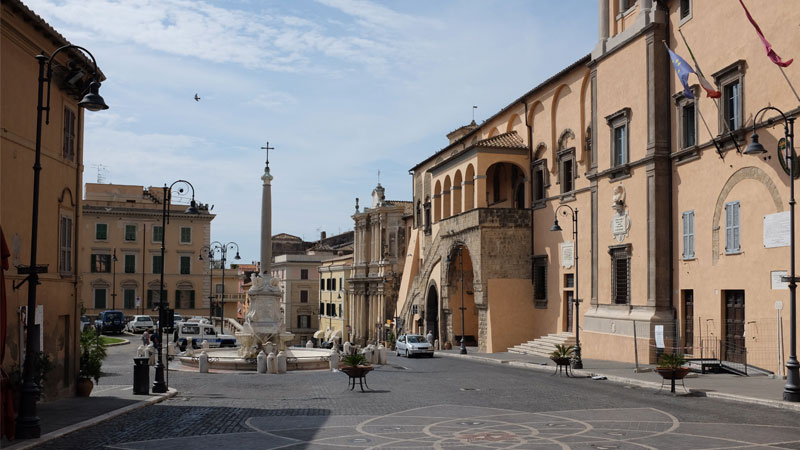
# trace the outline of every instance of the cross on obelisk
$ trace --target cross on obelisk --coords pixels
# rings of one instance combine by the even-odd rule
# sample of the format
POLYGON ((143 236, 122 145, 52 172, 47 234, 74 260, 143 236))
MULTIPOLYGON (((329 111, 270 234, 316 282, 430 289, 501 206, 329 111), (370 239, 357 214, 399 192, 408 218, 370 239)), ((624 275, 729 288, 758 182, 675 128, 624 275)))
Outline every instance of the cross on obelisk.
POLYGON ((269 143, 268 140, 265 147, 260 147, 260 149, 262 149, 266 150, 266 166, 268 169, 269 165, 269 150, 274 150, 275 148, 269 146, 269 143))

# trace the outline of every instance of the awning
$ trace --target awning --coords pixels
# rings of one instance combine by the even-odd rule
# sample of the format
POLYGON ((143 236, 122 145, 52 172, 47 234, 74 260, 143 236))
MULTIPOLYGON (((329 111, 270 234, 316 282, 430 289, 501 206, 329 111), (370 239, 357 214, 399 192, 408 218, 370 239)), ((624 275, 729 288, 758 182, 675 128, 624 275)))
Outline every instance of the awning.
POLYGON ((323 337, 325 332, 325 330, 319 330, 315 332, 313 336, 314 338, 319 339, 323 337))

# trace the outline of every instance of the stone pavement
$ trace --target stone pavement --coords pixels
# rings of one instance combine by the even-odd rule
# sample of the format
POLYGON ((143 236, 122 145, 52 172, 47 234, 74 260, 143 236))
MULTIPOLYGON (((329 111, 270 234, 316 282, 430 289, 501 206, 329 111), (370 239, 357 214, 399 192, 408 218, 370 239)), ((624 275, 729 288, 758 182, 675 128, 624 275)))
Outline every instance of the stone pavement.
MULTIPOLYGON (((232 410, 219 409, 229 420, 241 425, 188 442, 192 437, 140 440, 117 443, 116 448, 172 448, 190 445, 197 448, 220 448, 225 435, 240 438, 243 444, 252 438, 262 448, 285 446, 302 448, 367 447, 377 444, 394 447, 452 447, 472 443, 478 446, 489 443, 496 447, 522 444, 545 448, 568 445, 574 448, 628 448, 625 439, 643 439, 660 448, 687 431, 687 426, 703 426, 676 422, 666 411, 646 411, 609 405, 609 409, 590 409, 571 411, 522 412, 514 408, 483 407, 467 410, 462 406, 445 405, 442 397, 440 403, 419 408, 407 405, 393 411, 374 411, 364 408, 346 418, 333 415, 318 417, 310 412, 292 411, 291 418, 282 419, 273 415, 267 420, 252 410, 244 421, 230 415, 232 410), (420 425, 414 417, 421 417, 426 426, 420 425), (659 417, 641 418, 652 413, 659 417)), ((38 410, 44 428, 40 440, 19 442, 10 447, 4 440, 1 447, 17 450, 33 447, 41 443, 102 422, 174 396, 176 391, 163 395, 134 396, 130 385, 113 385, 99 384, 90 398, 73 398, 39 404, 38 410)), ((741 377, 724 374, 696 374, 684 380, 690 396, 704 396, 800 411, 800 405, 781 401, 784 380, 761 376, 741 377)), ((740 425, 720 434, 713 428, 692 430, 693 434, 704 440, 691 448, 757 445, 775 441, 771 436, 788 432, 782 427, 767 428, 763 425, 747 428, 740 425)), ((651 371, 634 372, 632 364, 584 359, 584 369, 574 371, 575 377, 602 376, 611 382, 652 389, 661 388, 660 375, 651 371)), ((436 355, 447 359, 487 363, 501 367, 531 370, 552 374, 556 368, 548 358, 510 353, 483 354, 470 347, 468 355, 459 355, 458 350, 440 351, 436 355)), ((246 391, 261 379, 243 374, 241 389, 246 391)), ((246 395, 246 392, 230 391, 209 396, 209 400, 246 395)), ((398 371, 398 366, 390 365, 387 374, 398 371)), ((117 384, 130 376, 121 372, 117 384)), ((314 374, 294 374, 307 379, 314 374)), ((287 404, 297 404, 290 397, 286 397, 287 404)), ((172 372, 177 382, 181 372, 172 372)), ((663 393, 668 393, 670 386, 663 386, 663 393)), ((787 436, 778 440, 795 441, 787 436)), ((405 364, 415 362, 397 358, 405 364)), ((678 386, 678 395, 685 392, 678 386)), ((129 361, 119 367, 129 367, 129 361)), ((653 366, 641 366, 645 371, 653 366)), ((547 378, 555 382, 559 377, 547 378)))
POLYGON ((3 438, 0 446, 6 450, 20 450, 27 449, 77 430, 82 429, 145 406, 160 402, 175 395, 176 391, 172 389, 164 394, 134 395, 132 391, 132 385, 114 385, 98 384, 94 388, 89 398, 78 397, 67 398, 49 402, 41 402, 37 404, 37 411, 42 429, 40 439, 16 441, 12 444, 3 438))
MULTIPOLYGON (((782 401, 784 381, 781 377, 770 377, 762 375, 740 376, 729 374, 702 374, 692 372, 684 380, 685 391, 679 382, 675 389, 677 394, 685 392, 690 394, 787 409, 800 412, 800 404, 782 401)), ((655 365, 639 365, 639 372, 635 371, 633 364, 621 362, 587 359, 583 359, 583 370, 573 370, 574 376, 581 377, 601 376, 610 381, 649 388, 669 390, 670 386, 666 383, 662 386, 661 376, 654 371, 655 365)), ((468 355, 459 355, 459 349, 437 351, 437 355, 455 358, 464 358, 488 363, 501 364, 554 373, 556 368, 549 358, 533 355, 526 355, 508 352, 494 353, 478 353, 476 347, 468 348, 468 355)))

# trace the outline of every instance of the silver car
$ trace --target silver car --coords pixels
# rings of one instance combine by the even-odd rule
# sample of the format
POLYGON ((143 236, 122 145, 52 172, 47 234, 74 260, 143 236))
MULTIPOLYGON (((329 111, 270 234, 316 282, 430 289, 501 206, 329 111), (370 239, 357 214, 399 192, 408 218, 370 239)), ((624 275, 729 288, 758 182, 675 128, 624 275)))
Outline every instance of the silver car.
POLYGON ((433 346, 426 340, 425 336, 419 335, 401 335, 396 342, 396 352, 397 356, 403 355, 407 357, 418 355, 425 355, 433 358, 434 352, 433 346))
POLYGON ((146 315, 135 315, 130 321, 127 325, 127 331, 134 333, 154 330, 155 326, 153 321, 151 317, 146 315))

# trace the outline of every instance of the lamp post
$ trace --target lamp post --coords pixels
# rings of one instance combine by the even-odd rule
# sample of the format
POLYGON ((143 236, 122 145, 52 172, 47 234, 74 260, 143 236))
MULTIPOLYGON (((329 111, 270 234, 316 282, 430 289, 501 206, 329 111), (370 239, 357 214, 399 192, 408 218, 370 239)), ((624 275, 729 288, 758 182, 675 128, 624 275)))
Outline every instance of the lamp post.
POLYGON ((209 246, 203 246, 200 250, 200 255, 198 256, 198 260, 203 261, 202 253, 205 251, 209 260, 209 323, 213 324, 212 315, 213 317, 214 297, 213 272, 213 266, 214 262, 213 257, 213 253, 209 246))
POLYGON ((780 110, 771 106, 767 106, 758 111, 755 115, 753 121, 753 133, 751 142, 743 153, 749 155, 759 155, 766 153, 766 149, 759 142, 756 127, 758 116, 769 110, 774 110, 780 114, 784 122, 784 133, 786 141, 784 158, 789 169, 790 204, 790 277, 783 277, 783 281, 787 281, 790 292, 790 354, 786 363, 787 377, 783 393, 783 400, 793 402, 800 402, 800 363, 798 363, 796 348, 796 296, 797 282, 795 262, 795 207, 794 182, 796 170, 795 165, 796 157, 793 146, 793 139, 794 117, 788 117, 780 110))
MULTIPOLYGON (((156 341, 157 357, 154 380, 152 387, 152 393, 163 393, 167 391, 167 385, 164 378, 164 366, 162 356, 163 326, 166 319, 166 309, 167 305, 164 300, 165 296, 164 285, 165 247, 166 230, 171 208, 166 207, 171 201, 172 188, 179 183, 187 185, 192 190, 192 199, 190 205, 184 213, 191 214, 199 214, 194 197, 195 192, 192 184, 185 180, 177 180, 168 187, 165 183, 163 190, 162 221, 160 280, 159 300, 157 308, 159 312, 158 329, 158 337, 156 341)), ((180 187, 178 192, 182 194, 186 188, 180 187)))
MULTIPOLYGON (((220 313, 221 317, 220 324, 220 334, 224 333, 224 311, 225 291, 225 287, 224 283, 225 279, 225 266, 227 258, 227 250, 235 248, 236 250, 235 260, 240 260, 239 249, 238 244, 232 241, 224 244, 218 241, 214 241, 210 244, 209 255, 210 260, 215 252, 220 252, 222 269, 222 291, 220 301, 220 313)), ((202 261, 202 254, 200 258, 202 261)))
POLYGON ((579 308, 580 304, 579 287, 579 263, 578 240, 578 209, 570 207, 569 205, 564 204, 555 209, 554 216, 554 224, 549 231, 563 231, 558 222, 558 216, 559 210, 565 217, 567 213, 566 210, 570 211, 573 226, 572 233, 574 244, 575 276, 575 334, 576 342, 572 364, 573 369, 583 369, 581 354, 580 337, 580 321, 579 308))
POLYGON ((111 293, 112 301, 112 310, 116 309, 115 304, 116 294, 116 284, 115 279, 116 271, 115 267, 117 260, 116 252, 116 248, 114 248, 112 258, 112 295, 111 293))
POLYGON ((28 275, 17 287, 23 283, 28 282, 28 290, 26 324, 26 341, 23 371, 23 383, 20 399, 20 407, 16 430, 17 437, 24 439, 40 437, 41 431, 40 422, 36 409, 36 403, 40 390, 33 377, 34 361, 37 355, 33 346, 36 341, 35 326, 36 291, 38 283, 38 274, 47 272, 47 266, 37 266, 38 219, 41 161, 42 127, 43 112, 47 112, 44 124, 49 124, 50 100, 50 89, 52 78, 52 63, 57 54, 68 49, 78 49, 91 57, 93 68, 92 79, 88 87, 88 92, 77 105, 92 111, 109 109, 99 94, 100 83, 98 80, 96 60, 90 52, 82 47, 70 44, 57 48, 49 58, 42 53, 36 56, 39 66, 38 84, 37 123, 36 128, 32 210, 30 266, 18 268, 19 273, 28 275), (47 100, 45 105, 43 95, 45 82, 47 86, 47 100))

